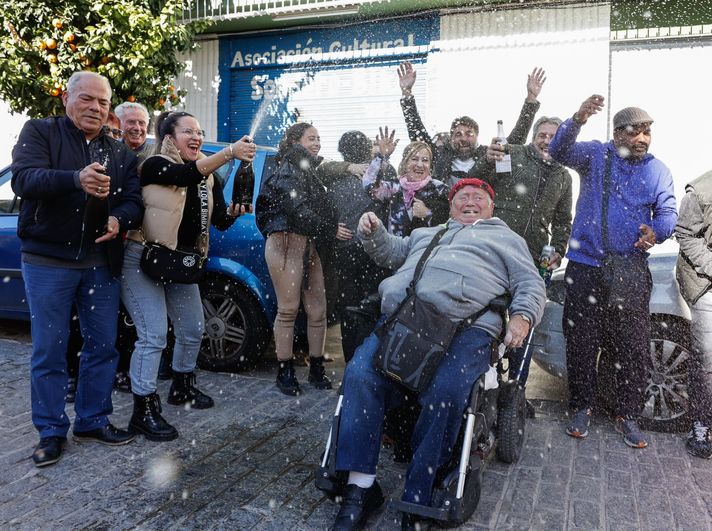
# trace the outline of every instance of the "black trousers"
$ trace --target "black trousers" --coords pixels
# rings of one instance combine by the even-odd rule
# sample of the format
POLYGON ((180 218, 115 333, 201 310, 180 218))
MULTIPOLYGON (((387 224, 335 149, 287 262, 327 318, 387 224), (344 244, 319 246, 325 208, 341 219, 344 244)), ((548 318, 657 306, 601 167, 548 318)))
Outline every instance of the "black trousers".
POLYGON ((609 357, 608 361, 613 368, 611 382, 602 382, 606 393, 613 393, 617 407, 616 415, 633 418, 640 414, 643 406, 647 374, 646 359, 649 355, 650 328, 649 305, 652 281, 645 256, 636 256, 619 260, 611 266, 593 267, 570 261, 566 270, 566 295, 563 317, 563 329, 566 340, 566 357, 568 377, 570 407, 574 410, 595 406, 598 390, 597 362, 599 353, 609 357))
POLYGON ((373 330, 372 325, 362 330, 363 326, 344 310, 349 306, 357 306, 368 295, 377 292, 380 282, 391 274, 390 270, 379 267, 370 258, 358 243, 346 247, 336 248, 334 252, 334 267, 338 280, 338 294, 336 302, 336 308, 340 318, 342 341, 342 348, 345 360, 347 364, 353 356, 356 349, 373 330))

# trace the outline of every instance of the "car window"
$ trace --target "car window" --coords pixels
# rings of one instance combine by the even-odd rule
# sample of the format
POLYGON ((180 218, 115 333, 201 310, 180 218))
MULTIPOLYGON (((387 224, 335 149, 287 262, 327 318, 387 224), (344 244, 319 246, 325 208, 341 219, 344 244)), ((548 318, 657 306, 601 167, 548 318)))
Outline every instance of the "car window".
POLYGON ((11 174, 9 170, 0 176, 0 214, 19 213, 19 203, 11 187, 11 174))
MULTIPOLYGON (((219 180, 224 189, 224 187, 228 177, 231 175, 233 168, 239 161, 231 160, 221 166, 213 172, 214 176, 219 180)), ((206 153, 206 155, 210 155, 213 153, 206 153)))

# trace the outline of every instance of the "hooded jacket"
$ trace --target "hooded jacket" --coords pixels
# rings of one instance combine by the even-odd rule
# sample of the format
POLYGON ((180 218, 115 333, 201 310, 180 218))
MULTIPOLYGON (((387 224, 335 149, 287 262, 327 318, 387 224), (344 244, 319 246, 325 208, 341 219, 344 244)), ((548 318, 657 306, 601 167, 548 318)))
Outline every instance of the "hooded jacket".
MULTIPOLYGON (((21 250, 25 252, 70 261, 82 261, 92 243, 85 232, 83 222, 88 196, 79 186, 78 172, 91 163, 88 145, 84 133, 76 127, 69 117, 63 116, 29 120, 24 126, 13 149, 12 184, 13 191, 22 198, 18 223, 18 235, 22 241, 21 250)), ((137 157, 123 144, 102 133, 91 141, 101 143, 108 156, 107 174, 111 177, 109 197, 109 215, 117 218, 121 232, 138 226, 144 214, 139 179, 136 172, 137 157)), ((105 250, 112 275, 119 276, 123 261, 123 242, 120 236, 101 244, 105 250)))
MULTIPOLYGON (((529 318, 534 327, 542 316, 546 297, 544 284, 531 259, 525 241, 511 230, 498 218, 482 219, 471 225, 464 225, 452 219, 447 222, 447 231, 432 252, 416 285, 416 294, 424 301, 432 304, 454 321, 463 320, 485 307, 495 298, 508 292, 513 296, 509 309, 510 315, 520 314, 529 318)), ((417 263, 432 239, 443 227, 418 228, 408 237, 402 238, 389 234, 381 224, 374 233, 368 235, 358 232, 365 250, 379 266, 398 270, 391 276, 380 283, 379 290, 382 300, 381 311, 386 315, 391 315, 406 295, 406 290, 413 277, 417 263)), ((499 315, 489 310, 476 321, 476 326, 485 330, 495 338, 503 327, 499 315)))
POLYGON ((571 176, 565 167, 555 161, 547 161, 541 158, 534 145, 530 144, 526 146, 509 145, 512 162, 512 173, 496 174, 495 164, 484 158, 479 161, 472 170, 473 176, 489 182, 495 191, 495 215, 501 219, 515 232, 525 239, 534 260, 538 262, 543 245, 551 244, 561 256, 564 256, 571 231, 572 221, 571 211, 572 205, 571 176))
POLYGON ((265 237, 274 232, 289 232, 304 235, 318 242, 333 242, 338 226, 338 216, 316 171, 323 159, 312 155, 301 145, 295 144, 283 156, 276 171, 263 182, 256 204, 255 214, 257 226, 265 237))
POLYGON ((664 164, 648 153, 639 161, 628 160, 620 157, 612 141, 605 143, 599 141, 575 142, 582 126, 570 118, 561 124, 549 147, 549 152, 555 160, 576 170, 580 176, 580 189, 567 256, 570 260, 599 268, 608 255, 629 256, 648 254, 634 247, 640 235, 639 226, 646 223, 654 231, 657 243, 661 243, 672 234, 677 218, 677 212, 671 173, 664 164), (608 219, 608 247, 603 249, 602 226, 602 207, 603 185, 607 157, 612 157, 609 196, 608 219))
POLYGON ((712 287, 712 172, 708 172, 686 185, 686 195, 682 198, 679 215, 675 229, 676 238, 679 244, 679 253, 677 262, 676 275, 682 296, 689 304, 693 304, 712 287))

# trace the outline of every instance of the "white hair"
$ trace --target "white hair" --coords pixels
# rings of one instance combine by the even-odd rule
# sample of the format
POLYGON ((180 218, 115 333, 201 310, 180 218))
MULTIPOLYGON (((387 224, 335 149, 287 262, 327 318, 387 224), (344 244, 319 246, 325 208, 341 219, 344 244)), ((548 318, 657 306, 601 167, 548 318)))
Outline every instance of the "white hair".
POLYGON ((125 101, 117 106, 114 110, 114 112, 123 123, 125 112, 130 109, 135 109, 140 111, 145 114, 147 124, 150 120, 150 115, 148 109, 143 105, 139 103, 135 102, 131 102, 125 101))
POLYGON ((88 71, 77 71, 71 75, 67 83, 66 92, 71 93, 75 89, 77 84, 84 78, 91 77, 103 81, 109 91, 109 95, 111 98, 112 90, 109 80, 106 77, 94 72, 88 71))

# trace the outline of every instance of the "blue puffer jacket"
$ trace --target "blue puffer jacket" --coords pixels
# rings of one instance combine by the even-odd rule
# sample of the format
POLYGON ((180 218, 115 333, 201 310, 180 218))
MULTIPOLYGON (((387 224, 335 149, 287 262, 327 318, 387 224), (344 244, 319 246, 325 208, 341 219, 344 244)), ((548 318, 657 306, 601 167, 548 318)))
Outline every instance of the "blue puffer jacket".
MULTIPOLYGON (((89 149, 83 134, 68 117, 52 117, 44 119, 31 119, 24 125, 13 151, 12 174, 12 189, 22 200, 18 224, 18 235, 22 241, 21 251, 71 261, 78 261, 84 258, 91 243, 84 233, 83 221, 88 195, 76 185, 75 173, 90 164, 89 149)), ((110 215, 118 219, 121 232, 140 226, 143 214, 143 206, 140 183, 136 172, 137 158, 125 145, 102 134, 92 142, 102 142, 102 148, 107 151, 109 160, 107 174, 111 176, 110 193, 108 198, 110 215)), ((120 274, 123 257, 123 244, 121 236, 106 243, 109 266, 114 277, 120 274)))
POLYGON ((613 142, 603 143, 597 141, 575 142, 581 126, 569 118, 561 124, 549 148, 549 152, 555 160, 576 170, 580 176, 580 190, 567 255, 568 259, 590 266, 600 267, 606 255, 630 256, 644 253, 633 246, 640 236, 639 230, 640 224, 647 224, 655 233, 657 242, 660 243, 671 236, 677 219, 677 214, 672 177, 668 167, 648 153, 640 162, 624 159, 619 156, 613 142), (603 183, 607 156, 612 157, 608 215, 608 249, 603 249, 601 226, 603 183))

